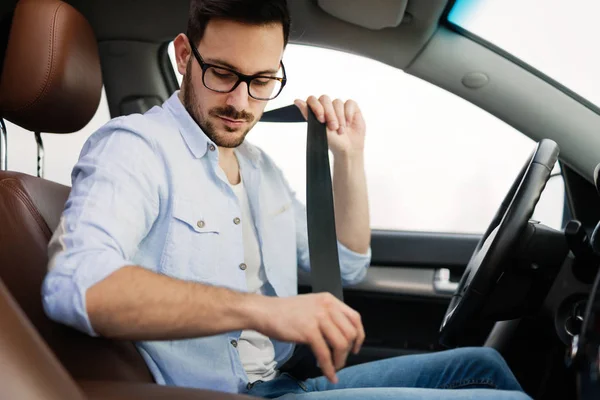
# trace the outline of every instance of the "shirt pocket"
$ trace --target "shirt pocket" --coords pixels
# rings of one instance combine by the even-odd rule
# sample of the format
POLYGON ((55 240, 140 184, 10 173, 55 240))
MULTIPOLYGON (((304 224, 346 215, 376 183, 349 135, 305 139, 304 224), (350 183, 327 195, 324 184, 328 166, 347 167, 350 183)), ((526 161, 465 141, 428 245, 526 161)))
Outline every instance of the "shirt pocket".
POLYGON ((202 207, 201 205, 194 201, 177 199, 174 203, 171 223, 172 227, 169 243, 170 262, 167 269, 170 274, 181 279, 202 282, 210 282, 215 279, 221 261, 222 249, 222 218, 219 217, 219 213, 202 207))
POLYGON ((287 212, 288 214, 292 212, 293 212, 292 207, 293 205, 291 200, 284 202, 281 206, 277 206, 267 211, 267 219, 273 219, 283 215, 283 214, 287 212))

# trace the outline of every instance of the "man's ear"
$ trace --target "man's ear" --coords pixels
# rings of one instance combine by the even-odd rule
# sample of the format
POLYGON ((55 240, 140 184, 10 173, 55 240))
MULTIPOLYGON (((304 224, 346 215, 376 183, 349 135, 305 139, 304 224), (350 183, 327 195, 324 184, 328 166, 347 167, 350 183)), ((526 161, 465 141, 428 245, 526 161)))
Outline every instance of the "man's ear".
POLYGON ((186 35, 181 33, 174 39, 174 46, 177 68, 180 74, 184 76, 186 72, 187 66, 191 53, 190 43, 186 35))

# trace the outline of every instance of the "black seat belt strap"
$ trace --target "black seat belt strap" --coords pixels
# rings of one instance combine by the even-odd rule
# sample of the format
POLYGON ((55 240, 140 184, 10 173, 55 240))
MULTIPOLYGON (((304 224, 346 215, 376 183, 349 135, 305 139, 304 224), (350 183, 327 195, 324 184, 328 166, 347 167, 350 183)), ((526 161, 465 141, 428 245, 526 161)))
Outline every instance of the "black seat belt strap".
POLYGON ((307 173, 307 188, 306 195, 307 223, 311 273, 311 283, 313 292, 329 292, 343 302, 343 294, 335 225, 335 219, 333 193, 330 169, 328 145, 326 130, 326 125, 318 121, 310 108, 308 114, 307 147, 307 157, 306 161, 307 173))
MULTIPOLYGON (((326 126, 318 121, 313 112, 309 109, 308 114, 307 145, 307 192, 306 199, 308 240, 309 246, 312 292, 328 292, 343 301, 341 274, 339 263, 332 187, 326 126)), ((316 364, 316 359, 308 345, 298 345, 293 355, 280 369, 301 380, 322 375, 316 364)), ((286 109, 287 118, 292 110, 286 109)))

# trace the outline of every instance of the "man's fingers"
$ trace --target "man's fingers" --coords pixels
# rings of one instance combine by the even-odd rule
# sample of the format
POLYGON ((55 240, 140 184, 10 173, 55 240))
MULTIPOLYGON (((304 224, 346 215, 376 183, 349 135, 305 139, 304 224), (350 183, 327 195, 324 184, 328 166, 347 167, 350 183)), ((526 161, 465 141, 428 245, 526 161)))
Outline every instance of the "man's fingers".
POLYGON ((339 329, 342 331, 348 342, 348 348, 346 349, 345 360, 346 360, 349 352, 351 351, 356 354, 360 348, 364 339, 364 332, 360 335, 359 331, 344 313, 337 310, 334 311, 330 312, 332 319, 339 329))
POLYGON ((332 104, 336 114, 339 123, 339 127, 341 128, 345 128, 346 124, 346 120, 345 107, 343 101, 339 99, 335 99, 332 104))
POLYGON ((343 308, 343 312, 347 318, 351 321, 355 328, 357 332, 357 336, 355 342, 354 341, 353 353, 356 354, 359 352, 366 337, 360 314, 351 308, 346 306, 343 308))
POLYGON ((319 101, 322 106, 324 110, 325 115, 325 119, 327 126, 330 130, 337 131, 339 128, 339 124, 336 112, 331 101, 329 97, 323 94, 319 99, 319 101))
POLYGON ((351 121, 354 116, 359 110, 358 106, 356 102, 352 100, 349 100, 344 103, 344 108, 345 114, 348 120, 351 121))
POLYGON ((364 342, 366 335, 362 323, 360 323, 360 329, 358 333, 357 338, 354 343, 354 346, 352 350, 354 354, 358 354, 364 342))
POLYGON ((319 100, 314 96, 310 96, 307 100, 307 104, 311 109, 315 115, 317 119, 318 120, 322 123, 325 123, 325 112, 323 106, 319 100))
POLYGON ((305 120, 307 120, 308 119, 307 106, 308 108, 307 103, 301 100, 298 99, 294 101, 294 103, 299 109, 305 120))
POLYGON ((306 102, 298 99, 294 102, 299 108, 306 120, 307 118, 307 111, 309 107, 314 113, 317 119, 322 123, 326 123, 329 131, 337 131, 342 134, 340 128, 345 128, 347 124, 352 124, 356 118, 361 118, 361 112, 356 102, 352 100, 344 101, 337 99, 333 101, 326 95, 321 95, 318 99, 314 96, 310 96, 306 102))
POLYGON ((362 115, 360 109, 358 105, 355 101, 351 100, 348 100, 344 105, 344 109, 347 120, 350 124, 358 122, 354 120, 357 118, 362 118, 362 115))
POLYGON ((338 381, 332 359, 331 353, 327 344, 324 339, 321 335, 321 332, 319 332, 311 339, 310 344, 311 348, 317 360, 319 366, 325 377, 332 383, 336 384, 338 381))
POLYGON ((336 371, 344 367, 350 348, 349 342, 341 331, 331 319, 326 317, 320 321, 321 330, 326 340, 333 352, 333 360, 336 371))
POLYGON ((331 310, 330 313, 332 320, 344 335, 349 344, 354 345, 358 337, 358 330, 354 325, 344 313, 337 310, 331 310))

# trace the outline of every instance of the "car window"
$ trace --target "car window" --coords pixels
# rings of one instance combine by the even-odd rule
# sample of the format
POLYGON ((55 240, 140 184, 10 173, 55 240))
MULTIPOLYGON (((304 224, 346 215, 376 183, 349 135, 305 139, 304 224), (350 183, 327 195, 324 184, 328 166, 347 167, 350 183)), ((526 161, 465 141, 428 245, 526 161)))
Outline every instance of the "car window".
MULTIPOLYGON (((41 133, 44 146, 45 161, 44 166, 44 178, 52 181, 71 186, 71 172, 78 159, 82 147, 88 137, 110 119, 110 115, 105 92, 103 87, 100 103, 93 118, 84 128, 77 132, 69 134, 55 134, 41 133)), ((26 130, 6 120, 8 156, 7 160, 8 170, 22 172, 32 175, 37 175, 37 147, 34 133, 26 130)))
POLYGON ((569 4, 562 0, 457 0, 448 16, 449 21, 471 32, 501 48, 567 87, 593 103, 600 106, 600 80, 597 72, 600 68, 600 55, 595 49, 597 45, 597 17, 600 12, 600 2, 596 0, 579 0, 569 4))
MULTIPOLYGON (((294 99, 323 94, 357 101, 363 112, 367 125, 365 157, 372 229, 466 233, 483 233, 513 181, 534 149, 535 143, 520 132, 478 107, 438 87, 391 67, 367 58, 327 49, 289 44, 284 55, 288 82, 280 96, 268 104, 267 110, 292 104, 294 99)), ((300 199, 304 201, 306 183, 305 164, 306 124, 260 123, 248 135, 248 140, 265 150, 280 167, 300 199)), ((557 229, 561 229, 564 203, 564 185, 558 165, 544 192, 533 218, 557 229)))

